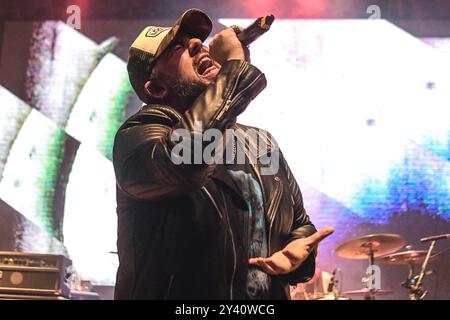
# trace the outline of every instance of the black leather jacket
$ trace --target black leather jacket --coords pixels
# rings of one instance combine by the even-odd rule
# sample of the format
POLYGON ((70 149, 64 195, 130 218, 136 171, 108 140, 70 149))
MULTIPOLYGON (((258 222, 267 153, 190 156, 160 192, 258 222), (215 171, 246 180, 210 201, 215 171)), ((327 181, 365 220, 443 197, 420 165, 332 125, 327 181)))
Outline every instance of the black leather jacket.
MULTIPOLYGON (((240 190, 227 174, 223 164, 174 165, 169 155, 173 145, 169 137, 175 128, 185 128, 194 135, 210 128, 222 130, 232 127, 246 129, 243 125, 236 124, 236 118, 266 86, 266 78, 257 68, 244 61, 233 60, 224 63, 215 84, 210 86, 183 115, 169 106, 155 105, 145 106, 123 124, 116 134, 113 153, 113 160, 117 184, 118 244, 119 263, 115 295, 116 299, 245 299, 245 282, 248 265, 248 251, 244 224, 246 207, 243 203, 240 190), (201 121, 202 127, 194 126, 194 121, 201 121)), ((262 175, 258 164, 245 164, 246 169, 251 170, 258 179, 262 189, 266 218, 270 254, 281 249, 292 240, 310 235, 316 231, 304 209, 301 192, 286 162, 280 153, 279 171, 273 175, 262 175)), ((289 299, 288 283, 307 282, 315 272, 315 250, 297 270, 287 275, 272 277, 271 299, 289 299)), ((267 138, 267 134, 257 133, 267 138)))

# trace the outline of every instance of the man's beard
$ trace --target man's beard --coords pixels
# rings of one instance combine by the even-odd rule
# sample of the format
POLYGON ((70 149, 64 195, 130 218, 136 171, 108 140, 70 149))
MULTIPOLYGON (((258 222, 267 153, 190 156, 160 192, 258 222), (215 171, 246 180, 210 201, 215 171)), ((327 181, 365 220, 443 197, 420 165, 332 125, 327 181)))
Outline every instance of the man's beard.
POLYGON ((181 104, 187 108, 190 108, 194 102, 200 95, 200 94, 204 92, 208 85, 197 80, 197 81, 190 80, 192 81, 176 79, 172 79, 168 81, 168 83, 170 92, 169 95, 181 104))

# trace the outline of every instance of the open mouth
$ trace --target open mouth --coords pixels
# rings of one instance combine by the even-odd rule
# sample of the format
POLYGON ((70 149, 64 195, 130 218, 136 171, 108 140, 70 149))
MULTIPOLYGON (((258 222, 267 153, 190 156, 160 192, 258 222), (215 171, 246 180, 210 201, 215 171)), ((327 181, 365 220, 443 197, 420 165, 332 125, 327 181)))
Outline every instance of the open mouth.
POLYGON ((204 76, 208 74, 211 69, 215 67, 212 61, 209 57, 204 57, 206 58, 201 59, 197 67, 197 73, 202 76, 204 76))

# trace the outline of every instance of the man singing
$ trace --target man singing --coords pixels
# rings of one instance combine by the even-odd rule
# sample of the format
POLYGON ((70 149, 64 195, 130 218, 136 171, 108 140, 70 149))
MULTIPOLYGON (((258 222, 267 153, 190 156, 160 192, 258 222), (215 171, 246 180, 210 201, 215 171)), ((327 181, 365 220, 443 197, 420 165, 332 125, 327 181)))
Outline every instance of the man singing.
POLYGON ((151 26, 144 29, 131 46, 127 66, 131 83, 136 93, 145 105, 119 128, 115 138, 113 160, 117 185, 118 242, 119 265, 115 295, 116 299, 289 299, 289 284, 308 281, 314 273, 316 245, 334 231, 330 227, 317 232, 304 209, 301 192, 288 166, 276 144, 266 131, 237 124, 235 119, 266 86, 265 75, 250 63, 248 50, 237 38, 235 28, 228 28, 215 35, 207 47, 202 44, 211 32, 212 22, 206 14, 196 9, 189 9, 179 18, 173 27, 167 28, 151 26), (206 156, 211 133, 218 137, 213 161, 206 156), (259 159, 276 159, 275 169, 268 172, 259 159), (239 135, 228 134, 233 130, 256 133, 247 135, 245 141, 239 140, 239 135), (227 156, 227 161, 219 161, 227 156))

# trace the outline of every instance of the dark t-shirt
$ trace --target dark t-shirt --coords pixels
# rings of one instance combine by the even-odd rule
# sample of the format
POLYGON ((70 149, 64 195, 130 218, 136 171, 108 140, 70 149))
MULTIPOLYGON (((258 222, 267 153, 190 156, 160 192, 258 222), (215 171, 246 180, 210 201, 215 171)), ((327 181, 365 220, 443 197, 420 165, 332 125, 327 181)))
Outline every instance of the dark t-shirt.
MULTIPOLYGON (((265 220, 265 216, 261 186, 250 171, 250 173, 232 167, 228 167, 228 173, 237 185, 241 188, 243 195, 248 207, 247 213, 249 222, 247 228, 249 251, 249 258, 263 257, 267 257, 268 251, 268 241, 266 233, 265 220)), ((246 284, 246 294, 248 299, 267 299, 269 295, 271 283, 269 275, 258 268, 253 267, 249 267, 246 284)))

